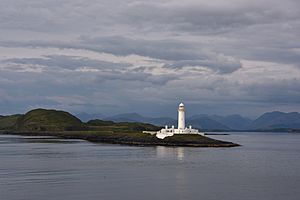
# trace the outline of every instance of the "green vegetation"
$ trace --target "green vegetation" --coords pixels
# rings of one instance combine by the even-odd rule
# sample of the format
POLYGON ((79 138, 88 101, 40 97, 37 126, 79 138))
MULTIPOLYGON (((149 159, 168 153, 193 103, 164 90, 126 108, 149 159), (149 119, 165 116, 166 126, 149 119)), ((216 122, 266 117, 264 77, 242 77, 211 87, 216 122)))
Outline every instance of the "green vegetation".
POLYGON ((89 130, 104 130, 114 132, 132 132, 141 131, 139 132, 146 131, 156 131, 160 130, 160 127, 155 126, 151 124, 142 123, 134 122, 121 122, 117 123, 112 121, 106 121, 100 120, 96 119, 98 120, 91 120, 87 122, 88 127, 89 125, 89 130))
POLYGON ((23 116, 21 115, 17 114, 19 115, 2 116, 0 116, 0 130, 9 130, 14 128, 14 126, 19 118, 23 116))
POLYGON ((153 145, 176 146, 186 146, 209 147, 228 147, 237 146, 239 145, 229 142, 225 142, 198 135, 177 135, 170 137, 168 137, 163 140, 156 138, 156 136, 142 133, 142 131, 156 131, 161 128, 150 124, 131 122, 123 122, 117 123, 112 121, 92 120, 86 123, 81 122, 78 118, 68 113, 63 111, 40 109, 36 109, 31 111, 30 111, 24 115, 4 117, 0 117, 0 125, 2 123, 0 130, 8 130, 4 133, 10 134, 27 135, 36 135, 55 136, 63 138, 78 139, 82 139, 94 142, 100 142, 133 145, 153 145))
POLYGON ((87 126, 74 116, 66 112, 62 111, 52 110, 40 109, 37 109, 30 111, 23 116, 18 119, 14 127, 14 130, 19 131, 62 131, 83 130, 88 130, 87 126))

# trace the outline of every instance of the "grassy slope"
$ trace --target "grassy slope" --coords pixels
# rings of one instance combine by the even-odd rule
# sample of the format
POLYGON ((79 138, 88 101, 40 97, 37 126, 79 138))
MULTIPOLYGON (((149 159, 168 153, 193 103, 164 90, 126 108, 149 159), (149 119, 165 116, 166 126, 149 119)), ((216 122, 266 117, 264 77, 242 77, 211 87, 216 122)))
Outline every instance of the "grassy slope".
POLYGON ((13 115, 9 116, 1 116, 0 119, 0 130, 8 130, 13 128, 17 121, 22 115, 13 115))
POLYGON ((87 126, 74 116, 66 112, 62 111, 52 110, 40 109, 37 109, 30 111, 23 116, 24 117, 19 118, 16 124, 15 125, 14 129, 18 131, 55 131, 78 130, 87 130, 87 126))

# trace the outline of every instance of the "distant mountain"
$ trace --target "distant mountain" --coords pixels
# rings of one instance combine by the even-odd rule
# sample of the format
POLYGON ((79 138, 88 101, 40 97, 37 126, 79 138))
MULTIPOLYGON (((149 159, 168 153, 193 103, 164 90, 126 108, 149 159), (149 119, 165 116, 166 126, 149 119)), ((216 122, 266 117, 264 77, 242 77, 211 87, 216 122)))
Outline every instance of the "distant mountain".
MULTIPOLYGON (((186 119, 186 126, 191 125, 196 128, 208 130, 230 130, 232 129, 237 130, 241 130, 250 125, 252 120, 243 117, 239 115, 222 116, 214 115, 207 115, 203 114, 201 115, 195 115, 190 117, 186 119)), ((172 118, 166 117, 145 117, 140 115, 136 113, 126 113, 108 117, 104 118, 104 120, 108 120, 116 122, 136 122, 149 123, 160 126, 168 125, 169 126, 174 125, 176 128, 177 124, 177 120, 172 118)))
POLYGON ((174 125, 176 128, 177 124, 177 120, 173 119, 174 118, 164 117, 160 117, 156 118, 150 118, 149 122, 148 123, 154 124, 156 125, 163 126, 167 125, 170 126, 174 125))
POLYGON ((300 113, 296 112, 287 113, 276 111, 274 112, 268 112, 262 115, 258 118, 250 125, 249 129, 257 130, 258 129, 262 130, 271 129, 281 129, 279 128, 288 129, 300 129, 300 113))
POLYGON ((210 119, 214 119, 214 120, 227 126, 231 129, 236 130, 244 130, 248 128, 249 126, 253 121, 253 120, 241 116, 236 114, 236 115, 221 116, 215 115, 210 116, 210 119))
MULTIPOLYGON (((174 125, 176 128, 177 124, 177 120, 173 119, 174 118, 163 117, 159 117, 155 118, 151 117, 145 117, 140 115, 136 113, 124 113, 126 114, 121 114, 110 117, 104 118, 104 120, 108 120, 116 122, 137 122, 148 123, 160 126, 162 126, 166 125, 170 126, 174 125)), ((210 119, 208 115, 198 115, 187 119, 186 124, 186 126, 191 125, 200 129, 204 129, 223 130, 229 130, 231 129, 227 126, 213 119, 210 119)))
POLYGON ((202 126, 207 127, 211 127, 213 130, 215 126, 215 129, 224 130, 230 130, 228 129, 237 130, 243 130, 247 128, 252 122, 252 120, 241 116, 239 115, 231 115, 227 116, 211 115, 202 114, 200 115, 195 115, 188 118, 187 121, 193 121, 194 124, 196 119, 200 122, 195 124, 203 123, 202 124, 202 126))
MULTIPOLYGON (((261 116, 255 120, 252 120, 239 115, 230 115, 226 116, 212 115, 203 114, 191 116, 186 119, 186 126, 191 125, 196 128, 207 130, 260 130, 283 129, 300 129, 300 114, 297 112, 287 113, 277 111, 273 112, 266 113, 261 116)), ((169 117, 146 117, 136 113, 127 113, 116 115, 109 117, 103 117, 103 115, 91 115, 85 113, 85 115, 81 115, 80 120, 87 121, 91 119, 99 119, 112 121, 117 122, 135 122, 148 123, 153 124, 157 126, 162 126, 166 125, 170 126, 173 125, 177 128, 177 120, 169 117)))
POLYGON ((191 125, 196 128, 200 129, 209 130, 229 130, 231 129, 227 126, 214 120, 209 118, 210 117, 201 116, 197 116, 199 117, 195 117, 186 120, 186 124, 187 126, 191 125))
POLYGON ((146 120, 147 118, 140 115, 136 113, 123 113, 125 114, 120 114, 104 118, 104 120, 108 120, 116 122, 141 122, 146 120))
POLYGON ((97 119, 103 119, 105 116, 102 114, 97 113, 95 114, 91 114, 84 112, 80 112, 82 113, 75 114, 81 121, 86 122, 90 120, 97 119))

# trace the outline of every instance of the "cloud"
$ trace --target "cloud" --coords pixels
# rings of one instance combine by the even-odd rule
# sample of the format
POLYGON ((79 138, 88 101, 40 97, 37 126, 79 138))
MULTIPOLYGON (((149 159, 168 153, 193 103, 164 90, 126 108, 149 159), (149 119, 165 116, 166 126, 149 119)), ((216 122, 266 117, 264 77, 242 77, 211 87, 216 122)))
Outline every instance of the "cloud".
MULTIPOLYGON (((146 83, 163 85, 175 78, 175 75, 169 74, 153 74, 145 70, 149 67, 144 67, 143 70, 137 70, 132 64, 128 63, 118 63, 110 62, 99 60, 95 60, 83 57, 76 56, 54 55, 44 55, 39 58, 19 58, 5 59, 1 61, 2 65, 2 69, 12 72, 24 72, 43 73, 49 76, 54 76, 60 78, 64 76, 73 76, 73 80, 79 79, 83 80, 84 79, 91 82, 119 81, 145 82, 146 83)), ((69 82, 67 81, 61 81, 64 82, 69 82)))
MULTIPOLYGON (((93 38, 81 37, 79 41, 75 44, 69 43, 57 43, 33 41, 16 43, 7 42, 2 43, 3 46, 14 47, 51 47, 71 49, 83 49, 98 52, 102 52, 120 56, 137 55, 147 57, 153 59, 160 60, 161 63, 166 63, 165 67, 174 67, 197 66, 208 68, 217 72, 226 73, 230 73, 240 68, 241 64, 236 58, 208 50, 207 49, 195 48, 191 43, 171 40, 156 40, 134 39, 127 38, 120 36, 111 36, 109 37, 101 37, 93 38)), ((76 62, 65 62, 65 58, 57 56, 53 59, 49 56, 48 59, 35 59, 36 62, 48 62, 48 66, 54 59, 53 65, 62 64, 57 62, 64 62, 64 65, 69 65, 69 67, 73 67, 77 65, 82 65, 85 60, 73 60, 76 62)), ((28 58, 27 61, 31 62, 28 58)), ((22 61, 26 63, 26 60, 22 61)))
POLYGON ((269 24, 289 20, 296 20, 299 16, 298 2, 294 1, 289 1, 281 4, 279 1, 227 1, 189 1, 185 4, 183 4, 178 1, 173 1, 170 3, 153 1, 155 2, 137 2, 130 5, 124 12, 126 22, 132 24, 138 24, 139 27, 154 26, 158 29, 160 28, 167 29, 174 31, 195 32, 215 34, 221 33, 248 26, 263 24, 269 24), (289 9, 289 13, 285 11, 289 9))
POLYGON ((92 67, 105 69, 108 68, 112 68, 116 69, 123 68, 130 66, 130 64, 126 63, 116 63, 103 61, 95 60, 90 59, 78 56, 55 55, 54 55, 45 55, 40 58, 15 58, 2 60, 2 63, 11 63, 21 66, 19 65, 41 66, 46 66, 53 69, 54 68, 59 68, 72 70, 76 69, 80 67, 92 67))
POLYGON ((1 0, 0 5, 0 98, 0 112, 7 113, 21 111, 38 106, 65 109, 72 111, 87 111, 113 113, 132 111, 149 113, 153 115, 172 114, 172 108, 181 100, 191 105, 191 111, 222 114, 240 113, 248 115, 257 115, 264 111, 281 109, 285 111, 299 110, 299 106, 300 48, 300 2, 296 0, 263 0, 213 0, 209 1, 187 0, 183 2, 178 0, 165 1, 159 0, 148 1, 124 0, 101 1, 91 0, 71 0, 17 1, 1 0))

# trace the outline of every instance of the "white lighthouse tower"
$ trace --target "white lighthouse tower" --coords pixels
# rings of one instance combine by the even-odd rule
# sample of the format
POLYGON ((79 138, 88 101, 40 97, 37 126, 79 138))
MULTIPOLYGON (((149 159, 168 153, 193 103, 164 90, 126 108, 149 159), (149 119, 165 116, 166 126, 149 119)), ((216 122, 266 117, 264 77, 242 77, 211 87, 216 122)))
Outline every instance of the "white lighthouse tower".
POLYGON ((184 104, 182 103, 179 104, 178 113, 178 129, 180 130, 184 130, 185 128, 185 113, 184 104))

